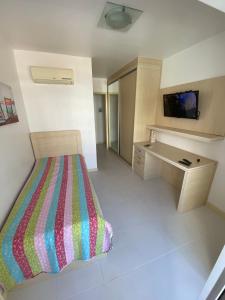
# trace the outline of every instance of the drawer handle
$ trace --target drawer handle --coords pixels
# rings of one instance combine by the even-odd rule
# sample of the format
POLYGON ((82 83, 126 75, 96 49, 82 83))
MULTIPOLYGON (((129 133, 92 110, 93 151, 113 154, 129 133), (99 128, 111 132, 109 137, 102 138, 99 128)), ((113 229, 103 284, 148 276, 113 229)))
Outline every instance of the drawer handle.
POLYGON ((142 154, 143 154, 143 151, 142 150, 138 150, 137 153, 142 154))

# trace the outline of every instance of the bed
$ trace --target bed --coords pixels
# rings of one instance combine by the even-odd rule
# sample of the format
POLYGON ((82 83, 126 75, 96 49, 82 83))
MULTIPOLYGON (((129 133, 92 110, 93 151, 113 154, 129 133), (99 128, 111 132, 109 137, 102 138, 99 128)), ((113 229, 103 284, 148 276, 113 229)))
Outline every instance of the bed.
POLYGON ((0 285, 4 291, 8 291, 16 285, 36 276, 41 273, 57 273, 76 260, 88 260, 103 253, 107 253, 111 248, 112 230, 111 226, 103 217, 95 191, 89 179, 85 162, 82 152, 80 131, 60 131, 58 132, 31 133, 31 139, 36 160, 33 170, 14 205, 0 233, 0 285))

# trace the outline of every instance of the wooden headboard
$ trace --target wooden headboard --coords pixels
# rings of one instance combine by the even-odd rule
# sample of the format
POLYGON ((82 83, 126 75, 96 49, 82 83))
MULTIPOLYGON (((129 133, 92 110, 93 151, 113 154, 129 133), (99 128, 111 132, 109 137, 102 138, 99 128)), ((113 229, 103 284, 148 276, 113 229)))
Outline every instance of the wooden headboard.
POLYGON ((65 131, 58 131, 38 132, 30 133, 30 136, 33 148, 34 154, 36 159, 47 157, 52 157, 64 155, 82 154, 82 147, 80 131, 78 130, 67 130, 65 131))

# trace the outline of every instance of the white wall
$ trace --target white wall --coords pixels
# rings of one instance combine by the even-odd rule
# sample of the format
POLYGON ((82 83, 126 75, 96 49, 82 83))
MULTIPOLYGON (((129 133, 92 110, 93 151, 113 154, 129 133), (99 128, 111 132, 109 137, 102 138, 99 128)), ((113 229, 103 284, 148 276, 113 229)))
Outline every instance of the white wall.
POLYGON ((199 0, 200 2, 204 2, 203 3, 215 8, 224 12, 225 12, 225 1, 223 0, 199 0))
POLYGON ((18 123, 6 125, 0 127, 0 225, 1 225, 24 182, 32 167, 34 160, 29 137, 29 131, 20 88, 14 59, 13 52, 7 45, 5 41, 0 38, 0 81, 12 87, 13 94, 19 119, 18 123))
MULTIPOLYGON (((161 88, 189 82, 225 75, 225 32, 212 38, 202 42, 175 55, 164 60, 163 62, 161 88)), ((209 157, 218 161, 219 163, 209 197, 210 202, 225 212, 225 141, 208 144, 164 134, 159 134, 159 140, 161 141, 195 153, 209 157)))
POLYGON ((28 119, 29 127, 31 132, 58 130, 68 130, 77 129, 81 131, 84 155, 89 169, 93 169, 97 168, 95 136, 94 110, 92 72, 91 58, 85 57, 78 57, 66 55, 29 51, 15 50, 15 55, 18 73, 28 119), (44 66, 70 68, 74 69, 75 84, 70 86, 64 85, 34 84, 30 76, 29 67, 33 65, 38 66, 44 66))
POLYGON ((119 81, 114 81, 116 82, 111 83, 108 88, 108 92, 111 93, 119 94, 119 81))
POLYGON ((105 78, 93 78, 93 87, 94 93, 105 93, 106 95, 107 91, 107 79, 105 78))
MULTIPOLYGON (((94 77, 93 80, 93 87, 94 93, 107 93, 107 79, 105 78, 98 78, 94 77)), ((109 85, 109 93, 119 93, 119 81, 117 81, 109 85)))
POLYGON ((222 33, 211 38, 201 42, 191 47, 168 58, 163 61, 162 75, 161 84, 161 88, 172 86, 184 83, 197 81, 199 80, 221 76, 225 75, 225 32, 222 33))

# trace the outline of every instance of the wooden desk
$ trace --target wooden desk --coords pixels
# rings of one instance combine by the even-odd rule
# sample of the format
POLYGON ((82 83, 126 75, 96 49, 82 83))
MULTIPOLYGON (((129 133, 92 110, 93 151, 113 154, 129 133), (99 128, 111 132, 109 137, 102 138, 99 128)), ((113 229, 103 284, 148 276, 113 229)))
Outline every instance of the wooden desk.
POLYGON ((149 142, 143 142, 139 143, 135 143, 134 147, 133 168, 144 180, 160 176, 162 177, 171 184, 175 186, 180 192, 177 208, 181 213, 202 205, 206 203, 211 185, 215 172, 217 166, 217 162, 207 158, 197 155, 169 145, 157 142, 148 147, 144 147, 149 142), (192 165, 188 167, 177 162, 185 158, 192 162, 192 165), (200 162, 196 161, 200 158, 200 162))

